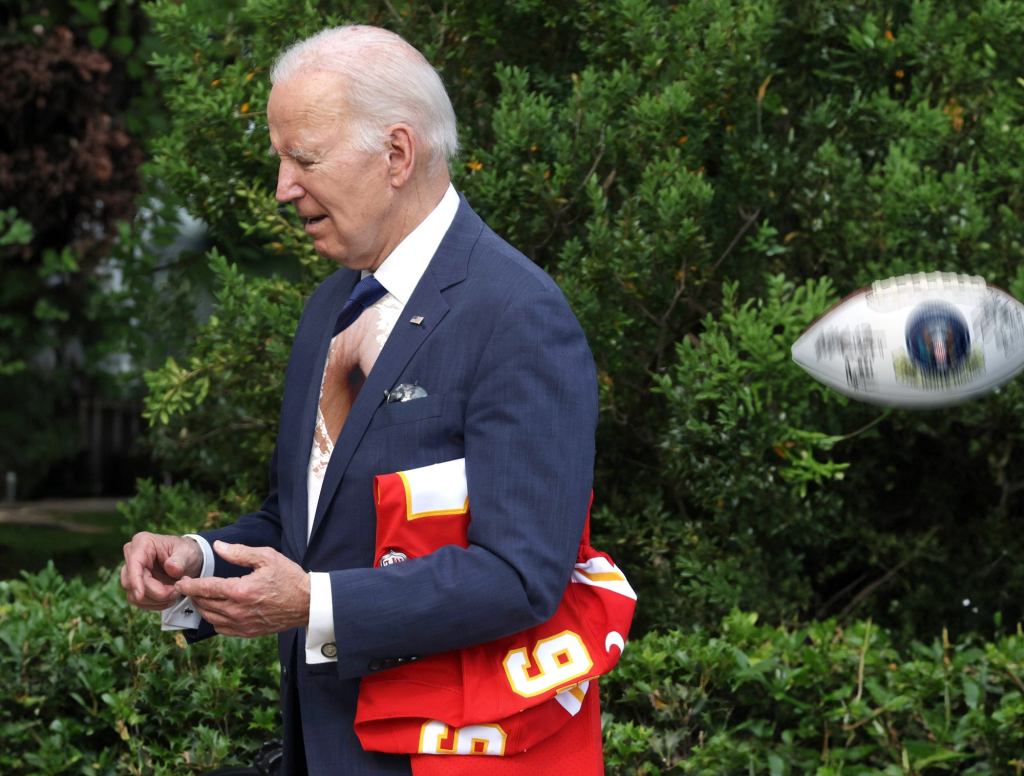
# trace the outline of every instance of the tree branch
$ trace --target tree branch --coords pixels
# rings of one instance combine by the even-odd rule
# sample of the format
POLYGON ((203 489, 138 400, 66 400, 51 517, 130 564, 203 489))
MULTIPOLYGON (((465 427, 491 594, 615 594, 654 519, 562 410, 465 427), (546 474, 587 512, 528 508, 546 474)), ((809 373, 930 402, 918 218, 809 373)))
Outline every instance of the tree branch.
POLYGON ((934 526, 918 541, 914 550, 880 577, 858 592, 850 602, 841 611, 838 616, 841 621, 847 617, 869 598, 874 592, 887 583, 921 554, 925 544, 937 533, 938 527, 934 526))

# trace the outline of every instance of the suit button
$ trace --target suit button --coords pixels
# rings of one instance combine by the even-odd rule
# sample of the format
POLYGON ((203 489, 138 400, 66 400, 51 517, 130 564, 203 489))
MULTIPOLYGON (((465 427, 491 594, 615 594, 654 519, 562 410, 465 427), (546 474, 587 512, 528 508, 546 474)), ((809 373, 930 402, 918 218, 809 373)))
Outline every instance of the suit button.
POLYGON ((370 661, 367 668, 371 671, 378 671, 382 669, 382 664, 380 660, 376 659, 370 661))
POLYGON ((337 658, 337 651, 336 644, 332 642, 329 642, 322 645, 320 650, 322 655, 327 658, 332 659, 337 658))

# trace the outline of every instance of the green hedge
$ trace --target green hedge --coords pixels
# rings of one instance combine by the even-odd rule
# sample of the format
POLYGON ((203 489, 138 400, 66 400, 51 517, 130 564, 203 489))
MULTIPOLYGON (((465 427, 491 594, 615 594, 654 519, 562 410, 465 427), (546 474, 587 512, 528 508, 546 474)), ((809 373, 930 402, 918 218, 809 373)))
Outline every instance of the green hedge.
POLYGON ((116 572, 104 572, 94 585, 62 578, 51 565, 40 573, 0 583, 0 673, 8 684, 0 695, 0 774, 176 774, 202 772, 222 763, 247 760, 247 753, 277 733, 278 678, 275 640, 214 639, 188 648, 182 635, 160 632, 158 616, 127 606, 116 572))
POLYGON ((1024 770, 1024 637, 1018 624, 1017 633, 985 643, 969 637, 951 641, 946 632, 930 643, 915 641, 905 648, 895 648, 891 635, 868 620, 841 625, 832 620, 795 628, 760 625, 755 614, 732 612, 717 629, 652 633, 627 647, 624 658, 606 686, 606 754, 613 771, 621 773, 707 773, 837 774, 1020 773, 1024 770))
MULTIPOLYGON (((1024 769, 1024 635, 1019 631, 986 644, 969 637, 894 647, 889 633, 866 620, 839 626, 834 620, 791 629, 758 624, 756 614, 733 612, 717 628, 649 634, 629 644, 618 668, 602 685, 608 773, 804 773, 833 774, 1010 773, 1024 769)), ((167 774, 201 773, 221 764, 250 762, 257 747, 278 733, 276 648, 272 640, 214 639, 188 648, 180 635, 160 632, 155 616, 132 609, 124 601, 115 572, 106 572, 95 586, 63 578, 52 568, 0 584, 0 672, 9 684, 0 697, 0 773, 167 774)))

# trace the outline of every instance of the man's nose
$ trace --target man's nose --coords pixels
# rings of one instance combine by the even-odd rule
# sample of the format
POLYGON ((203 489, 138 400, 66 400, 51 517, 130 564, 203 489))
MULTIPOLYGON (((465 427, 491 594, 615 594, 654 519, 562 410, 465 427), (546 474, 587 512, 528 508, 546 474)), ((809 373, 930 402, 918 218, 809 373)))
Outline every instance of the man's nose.
POLYGON ((279 167, 276 191, 275 196, 278 201, 284 203, 289 203, 303 197, 304 191, 297 181, 292 171, 289 166, 282 162, 279 167))

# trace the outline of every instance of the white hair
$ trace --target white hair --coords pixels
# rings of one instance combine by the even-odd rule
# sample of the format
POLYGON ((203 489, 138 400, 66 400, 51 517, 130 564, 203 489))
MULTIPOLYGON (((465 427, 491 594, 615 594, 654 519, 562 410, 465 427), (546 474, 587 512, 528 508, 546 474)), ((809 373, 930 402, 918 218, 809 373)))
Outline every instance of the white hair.
POLYGON ((344 80, 342 99, 345 107, 351 111, 355 147, 368 152, 377 152, 386 146, 386 128, 399 122, 409 125, 420 142, 429 169, 452 160, 458 151, 458 138, 454 111, 439 75, 420 52, 398 35, 385 29, 360 25, 353 25, 327 29, 294 44, 281 53, 270 72, 271 84, 285 82, 304 72, 323 71, 339 74, 344 80))

